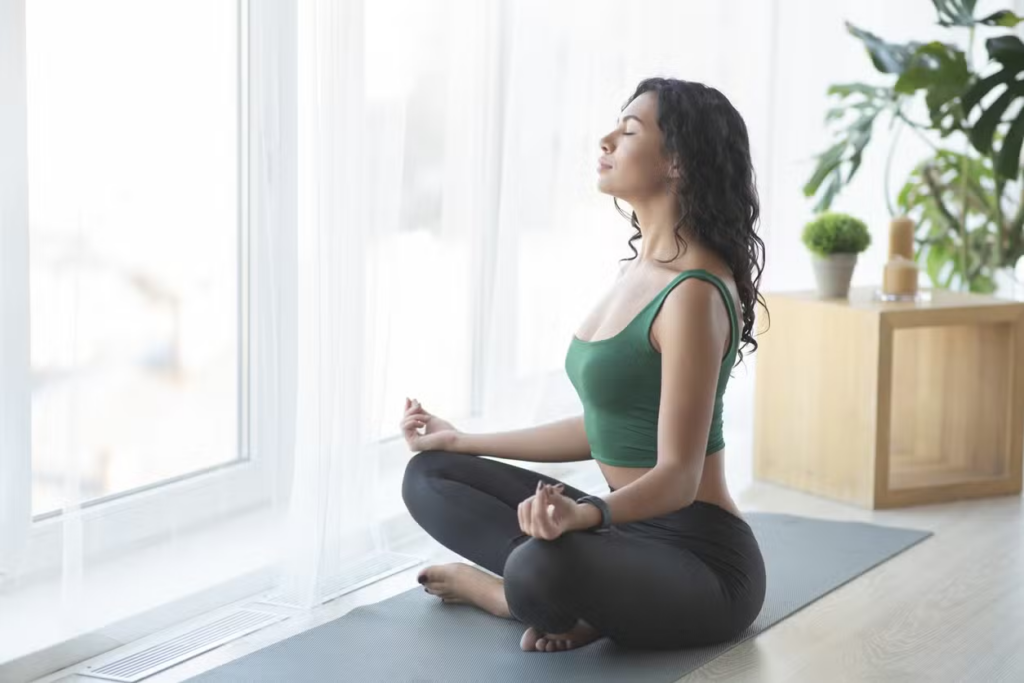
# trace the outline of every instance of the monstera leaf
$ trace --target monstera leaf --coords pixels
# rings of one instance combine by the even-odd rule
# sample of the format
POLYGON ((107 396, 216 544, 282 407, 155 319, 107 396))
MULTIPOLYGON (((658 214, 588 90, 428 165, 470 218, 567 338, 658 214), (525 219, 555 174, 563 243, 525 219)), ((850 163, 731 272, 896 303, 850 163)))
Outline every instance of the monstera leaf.
POLYGON ((896 93, 911 95, 920 90, 925 90, 925 99, 930 115, 932 126, 943 138, 962 127, 965 114, 958 99, 963 95, 971 78, 964 52, 955 46, 935 41, 917 47, 910 55, 894 86, 896 93))
POLYGON ((862 41, 869 54, 876 69, 882 73, 893 74, 903 74, 913 54, 922 43, 912 42, 903 45, 890 43, 870 32, 859 28, 847 21, 845 25, 849 33, 862 41))
POLYGON ((920 90, 925 90, 925 100, 928 107, 933 126, 944 137, 961 127, 964 115, 958 101, 970 81, 970 75, 965 54, 957 46, 936 41, 924 44, 913 41, 902 45, 887 42, 874 34, 846 22, 848 32, 862 41, 878 71, 898 76, 893 90, 900 95, 912 95, 920 90))
POLYGON ((991 59, 1002 67, 996 72, 977 81, 963 96, 962 107, 967 116, 975 107, 979 107, 982 99, 1002 86, 1002 94, 988 105, 971 128, 970 141, 978 151, 986 155, 990 153, 997 126, 1006 121, 1009 126, 996 157, 995 169, 1003 178, 1012 179, 1017 177, 1020 167, 1020 155, 1024 134, 1024 118, 1018 114, 1004 118, 1007 109, 1017 100, 1024 100, 1024 82, 1018 80, 1019 76, 1024 75, 1024 44, 1017 36, 1007 35, 986 40, 986 46, 991 59))
POLYGON ((803 189, 805 196, 812 197, 826 183, 814 211, 826 211, 842 187, 850 181, 860 166, 864 150, 870 141, 877 116, 888 108, 893 96, 893 88, 879 87, 858 83, 832 85, 828 90, 829 94, 838 98, 839 103, 826 114, 826 121, 837 121, 849 119, 845 129, 840 130, 838 140, 816 157, 818 165, 803 189))
POLYGON ((978 24, 1014 28, 1021 20, 1013 12, 1006 10, 996 12, 982 19, 977 19, 973 16, 976 0, 932 0, 939 17, 939 24, 945 27, 957 26, 970 27, 978 24))

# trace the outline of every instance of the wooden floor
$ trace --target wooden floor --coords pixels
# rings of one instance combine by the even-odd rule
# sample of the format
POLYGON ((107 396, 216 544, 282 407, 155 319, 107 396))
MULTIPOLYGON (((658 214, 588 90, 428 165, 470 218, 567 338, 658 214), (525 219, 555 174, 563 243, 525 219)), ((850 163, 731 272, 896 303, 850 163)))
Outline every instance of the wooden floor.
MULTIPOLYGON (((816 682, 852 681, 963 681, 967 682, 1024 681, 1024 517, 1021 497, 1015 496, 884 511, 867 511, 763 483, 757 483, 735 498, 743 511, 770 511, 841 520, 853 520, 933 530, 935 535, 829 594, 679 680, 684 681, 816 682)), ((317 608, 314 612, 267 628, 146 679, 146 683, 180 681, 316 625, 334 619, 359 605, 376 602, 416 585, 415 577, 422 564, 317 608)), ((423 547, 412 551, 430 558, 428 564, 461 560, 428 537, 423 547)), ((94 682, 98 679, 63 673, 38 680, 94 682)), ((539 656, 555 656, 559 653, 535 653, 539 656)))

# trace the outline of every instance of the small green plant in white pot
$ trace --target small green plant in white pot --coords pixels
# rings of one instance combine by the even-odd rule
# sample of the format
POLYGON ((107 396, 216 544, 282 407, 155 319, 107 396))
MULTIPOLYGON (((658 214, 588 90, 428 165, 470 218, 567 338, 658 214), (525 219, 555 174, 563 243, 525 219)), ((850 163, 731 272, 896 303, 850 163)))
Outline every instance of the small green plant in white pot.
POLYGON ((848 296, 850 284, 859 253, 867 249, 871 242, 871 237, 864 222, 848 214, 836 212, 826 212, 817 216, 805 226, 802 237, 802 241, 811 253, 819 294, 826 298, 838 298, 848 296))

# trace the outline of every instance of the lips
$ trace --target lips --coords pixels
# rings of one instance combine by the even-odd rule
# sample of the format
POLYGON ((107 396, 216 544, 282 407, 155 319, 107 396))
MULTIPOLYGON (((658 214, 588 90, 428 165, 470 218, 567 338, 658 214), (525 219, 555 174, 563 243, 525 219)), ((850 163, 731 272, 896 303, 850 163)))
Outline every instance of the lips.
POLYGON ((611 164, 603 159, 599 159, 598 162, 598 166, 602 168, 611 168, 612 166, 611 164))

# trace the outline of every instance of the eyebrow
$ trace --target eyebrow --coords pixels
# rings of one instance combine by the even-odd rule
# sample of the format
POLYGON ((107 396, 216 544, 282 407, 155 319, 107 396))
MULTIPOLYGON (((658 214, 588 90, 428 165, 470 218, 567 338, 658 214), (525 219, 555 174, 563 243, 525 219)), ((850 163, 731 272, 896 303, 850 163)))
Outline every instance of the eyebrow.
MULTIPOLYGON (((638 117, 634 115, 630 114, 623 116, 621 121, 625 121, 627 119, 631 119, 631 118, 635 120, 642 125, 643 125, 643 121, 638 117)), ((619 123, 619 119, 617 117, 616 121, 617 125, 619 123)))

